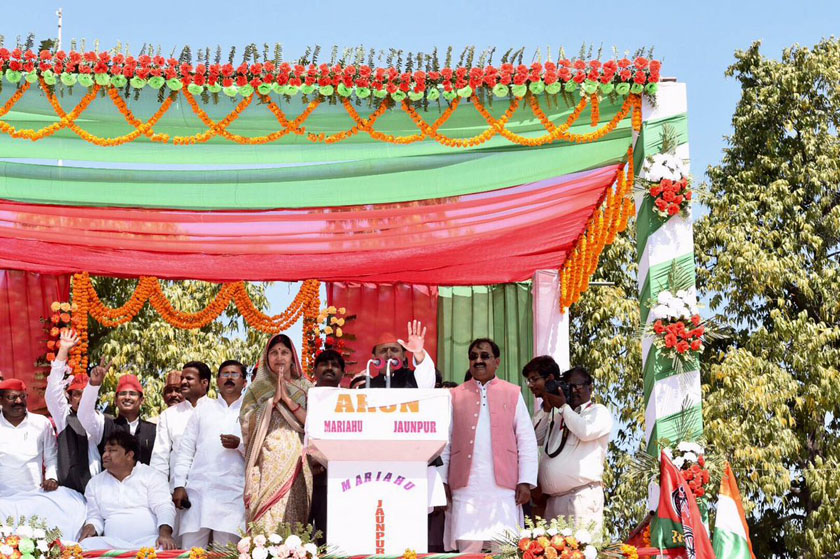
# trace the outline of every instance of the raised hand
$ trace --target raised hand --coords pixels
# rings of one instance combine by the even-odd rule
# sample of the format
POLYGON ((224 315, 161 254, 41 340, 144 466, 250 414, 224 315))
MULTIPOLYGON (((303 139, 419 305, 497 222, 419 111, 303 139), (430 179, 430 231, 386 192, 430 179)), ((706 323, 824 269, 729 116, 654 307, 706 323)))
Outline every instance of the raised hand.
POLYGON ((67 361, 68 359, 69 353, 72 348, 79 343, 79 338, 74 329, 65 328, 60 331, 59 349, 56 356, 56 361, 67 361))
POLYGON ((93 386, 100 386, 109 369, 110 369, 114 361, 111 361, 106 364, 106 357, 103 355, 100 360, 100 364, 91 369, 89 376, 89 384, 93 386))
POLYGON ((398 339, 398 343, 407 351, 411 352, 414 356, 416 363, 422 362, 426 354, 424 350, 425 337, 426 333, 426 328, 422 326, 420 321, 415 320, 408 323, 408 342, 398 339))

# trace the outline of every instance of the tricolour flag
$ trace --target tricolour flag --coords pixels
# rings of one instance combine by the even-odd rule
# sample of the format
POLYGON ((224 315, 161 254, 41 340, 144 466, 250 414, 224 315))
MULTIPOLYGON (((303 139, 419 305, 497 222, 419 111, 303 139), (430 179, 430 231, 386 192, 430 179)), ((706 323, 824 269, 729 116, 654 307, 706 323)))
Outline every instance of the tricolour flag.
POLYGON ((713 542, 714 550, 718 557, 729 559, 755 559, 749 536, 749 532, 739 490, 729 463, 727 462, 721 484, 717 507, 717 512, 713 542))
POLYGON ((705 527, 694 495, 677 468, 663 451, 661 457, 659 505, 651 525, 651 546, 659 548, 668 548, 685 547, 687 559, 715 559, 716 555, 707 531, 705 527))

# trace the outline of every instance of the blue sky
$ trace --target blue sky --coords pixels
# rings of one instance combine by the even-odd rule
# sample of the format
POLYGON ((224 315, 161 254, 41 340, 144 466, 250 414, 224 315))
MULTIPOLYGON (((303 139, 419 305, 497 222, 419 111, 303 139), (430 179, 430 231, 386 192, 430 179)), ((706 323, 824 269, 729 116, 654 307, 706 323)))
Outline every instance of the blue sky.
MULTIPOLYGON (((299 57, 309 44, 352 46, 430 51, 432 47, 455 46, 457 53, 465 46, 509 48, 525 46, 529 56, 538 48, 556 53, 561 45, 572 55, 585 43, 611 54, 613 46, 622 51, 654 46, 655 56, 663 61, 663 74, 687 83, 692 172, 701 181, 708 165, 718 163, 739 93, 738 84, 724 77, 725 68, 732 63, 734 50, 747 48, 754 40, 761 40, 764 55, 779 58, 783 49, 795 43, 810 45, 840 30, 840 0, 789 2, 770 1, 640 2, 546 2, 427 0, 418 2, 344 1, 179 1, 107 2, 96 0, 67 0, 60 2, 29 0, 0 18, 0 32, 9 44, 31 31, 39 38, 56 36, 56 8, 64 9, 64 46, 73 38, 100 39, 100 48, 111 48, 117 41, 128 42, 135 54, 145 42, 161 45, 165 54, 188 43, 192 48, 221 45, 225 54, 230 46, 282 42, 286 59, 299 57)), ((286 287, 272 292, 275 311, 284 307, 286 287)))

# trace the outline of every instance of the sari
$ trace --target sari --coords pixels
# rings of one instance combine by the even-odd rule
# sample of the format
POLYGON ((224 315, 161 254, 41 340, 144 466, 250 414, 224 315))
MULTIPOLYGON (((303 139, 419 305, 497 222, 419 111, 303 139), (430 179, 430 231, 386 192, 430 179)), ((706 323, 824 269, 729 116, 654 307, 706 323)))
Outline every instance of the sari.
MULTIPOLYGON (((252 523, 269 531, 274 531, 279 523, 306 524, 310 510, 312 490, 312 474, 303 451, 304 426, 282 401, 272 406, 277 384, 277 376, 268 366, 268 350, 275 336, 270 339, 263 352, 255 379, 244 396, 240 414, 240 420, 246 452, 245 457, 246 461, 244 498, 248 525, 252 523)), ((292 344, 293 364, 301 377, 287 381, 286 388, 295 404, 306 408, 306 396, 311 384, 302 374, 302 369, 295 348, 292 344)))

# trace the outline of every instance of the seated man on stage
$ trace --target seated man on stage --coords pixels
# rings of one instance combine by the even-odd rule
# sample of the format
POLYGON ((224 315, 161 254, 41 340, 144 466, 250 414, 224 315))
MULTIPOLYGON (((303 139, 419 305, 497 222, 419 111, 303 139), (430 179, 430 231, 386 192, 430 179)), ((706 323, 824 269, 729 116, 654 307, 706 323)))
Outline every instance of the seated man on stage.
POLYGON ((175 513, 167 480, 163 474, 136 460, 138 445, 136 437, 125 431, 116 430, 106 438, 102 458, 104 471, 91 479, 85 491, 87 502, 87 519, 80 538, 80 545, 84 551, 104 549, 138 549, 144 547, 155 547, 167 550, 176 549, 176 544, 172 536, 175 513))
POLYGON ((57 484, 57 443, 52 425, 46 417, 28 412, 26 386, 20 379, 10 379, 0 383, 0 402, 2 409, 0 416, 0 522, 11 516, 16 520, 23 516, 28 518, 34 515, 45 521, 48 527, 58 527, 64 541, 75 541, 84 520, 85 503, 80 493, 57 484))
POLYGON ((435 388, 435 365, 424 349, 426 329, 416 320, 408 323, 408 331, 407 342, 400 339, 390 333, 384 333, 380 336, 372 350, 373 358, 380 360, 383 365, 377 376, 372 376, 370 383, 370 388, 384 388, 388 385, 386 379, 386 362, 391 359, 395 360, 396 364, 391 366, 390 388, 435 388), (413 353, 413 370, 408 367, 406 351, 413 353))

